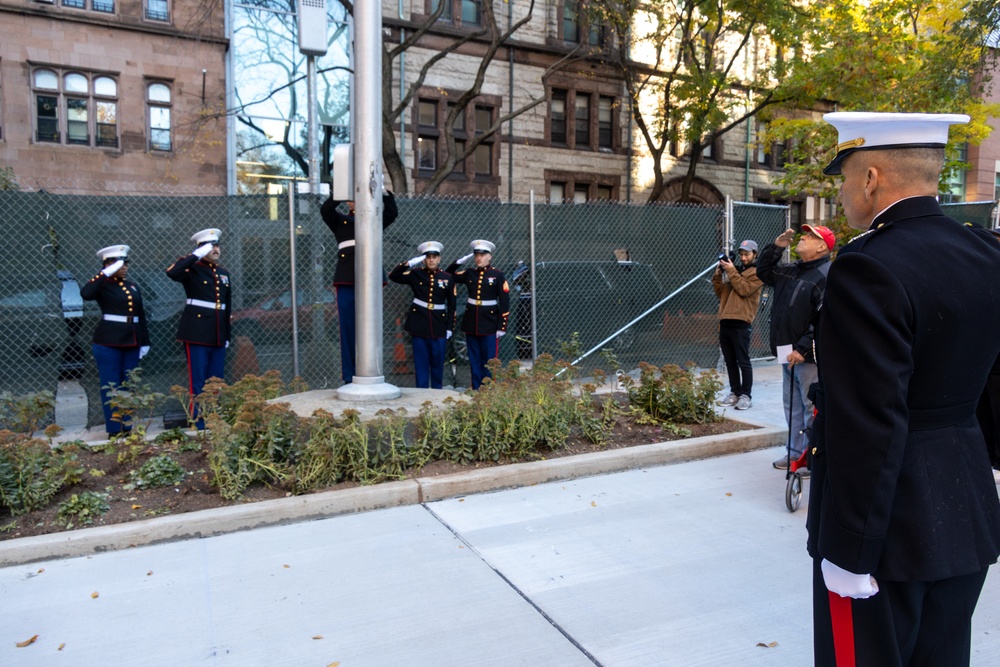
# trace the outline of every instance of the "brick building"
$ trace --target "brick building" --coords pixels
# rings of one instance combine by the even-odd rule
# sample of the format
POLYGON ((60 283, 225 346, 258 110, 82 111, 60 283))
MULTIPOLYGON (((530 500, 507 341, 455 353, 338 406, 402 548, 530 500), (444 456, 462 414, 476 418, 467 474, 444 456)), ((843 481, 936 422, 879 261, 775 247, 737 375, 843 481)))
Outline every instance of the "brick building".
POLYGON ((226 124, 225 120, 226 50, 223 5, 199 0, 0 0, 0 165, 11 167, 22 187, 81 192, 137 192, 162 191, 224 194, 226 190, 226 124))

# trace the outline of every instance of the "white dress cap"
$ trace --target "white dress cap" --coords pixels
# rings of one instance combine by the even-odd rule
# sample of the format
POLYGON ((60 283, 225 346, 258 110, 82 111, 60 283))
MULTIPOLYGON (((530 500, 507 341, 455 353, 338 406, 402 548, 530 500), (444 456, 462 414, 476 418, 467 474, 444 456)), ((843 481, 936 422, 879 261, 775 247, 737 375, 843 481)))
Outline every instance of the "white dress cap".
POLYGON ((495 249, 495 245, 487 240, 475 240, 470 244, 473 251, 484 251, 492 254, 495 249))
POLYGON ((101 260, 114 259, 122 259, 127 258, 130 252, 130 246, 120 244, 106 247, 99 250, 96 254, 101 260))
POLYGON ((823 171, 828 175, 837 175, 841 173, 841 164, 845 157, 858 150, 930 147, 940 148, 947 144, 950 125, 969 123, 969 115, 961 114, 889 113, 871 112, 836 112, 823 115, 824 120, 834 126, 838 132, 837 155, 823 171))
POLYGON ((198 232, 191 236, 191 240, 195 242, 198 246, 207 243, 218 243, 221 235, 221 230, 214 228, 210 228, 198 232))
POLYGON ((417 251, 420 254, 435 253, 441 255, 444 246, 440 243, 435 241, 429 241, 423 243, 418 246, 417 251))

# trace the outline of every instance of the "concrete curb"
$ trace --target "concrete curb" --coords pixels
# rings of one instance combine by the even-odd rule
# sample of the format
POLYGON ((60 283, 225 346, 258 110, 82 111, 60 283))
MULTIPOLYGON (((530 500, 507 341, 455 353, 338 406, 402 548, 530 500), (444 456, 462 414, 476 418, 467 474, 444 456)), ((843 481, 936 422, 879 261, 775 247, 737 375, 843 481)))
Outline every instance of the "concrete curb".
POLYGON ((285 498, 113 525, 0 542, 0 568, 42 560, 75 557, 178 540, 207 537, 257 528, 440 500, 458 496, 583 477, 751 451, 785 444, 788 429, 765 427, 759 429, 625 448, 616 450, 463 472, 285 498))

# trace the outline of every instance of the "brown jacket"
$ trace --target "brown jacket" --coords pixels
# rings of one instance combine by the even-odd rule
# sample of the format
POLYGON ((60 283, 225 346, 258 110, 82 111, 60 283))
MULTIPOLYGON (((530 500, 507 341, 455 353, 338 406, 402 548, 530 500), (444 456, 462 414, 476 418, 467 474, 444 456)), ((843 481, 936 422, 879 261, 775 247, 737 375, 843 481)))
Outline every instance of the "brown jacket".
POLYGON ((726 269, 729 282, 723 282, 722 269, 717 269, 713 275, 712 280, 713 289, 720 300, 719 319, 737 320, 752 323, 757 313, 761 295, 762 281, 756 276, 756 266, 747 267, 741 274, 733 265, 726 269))

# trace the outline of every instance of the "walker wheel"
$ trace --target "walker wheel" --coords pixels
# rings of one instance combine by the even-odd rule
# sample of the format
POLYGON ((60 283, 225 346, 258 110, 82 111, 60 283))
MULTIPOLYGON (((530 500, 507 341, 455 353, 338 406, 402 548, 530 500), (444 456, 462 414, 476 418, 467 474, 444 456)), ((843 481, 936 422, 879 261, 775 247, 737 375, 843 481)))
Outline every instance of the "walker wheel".
POLYGON ((785 498, 786 506, 789 512, 794 512, 800 507, 802 496, 802 476, 798 473, 792 473, 787 480, 785 494, 785 498))

